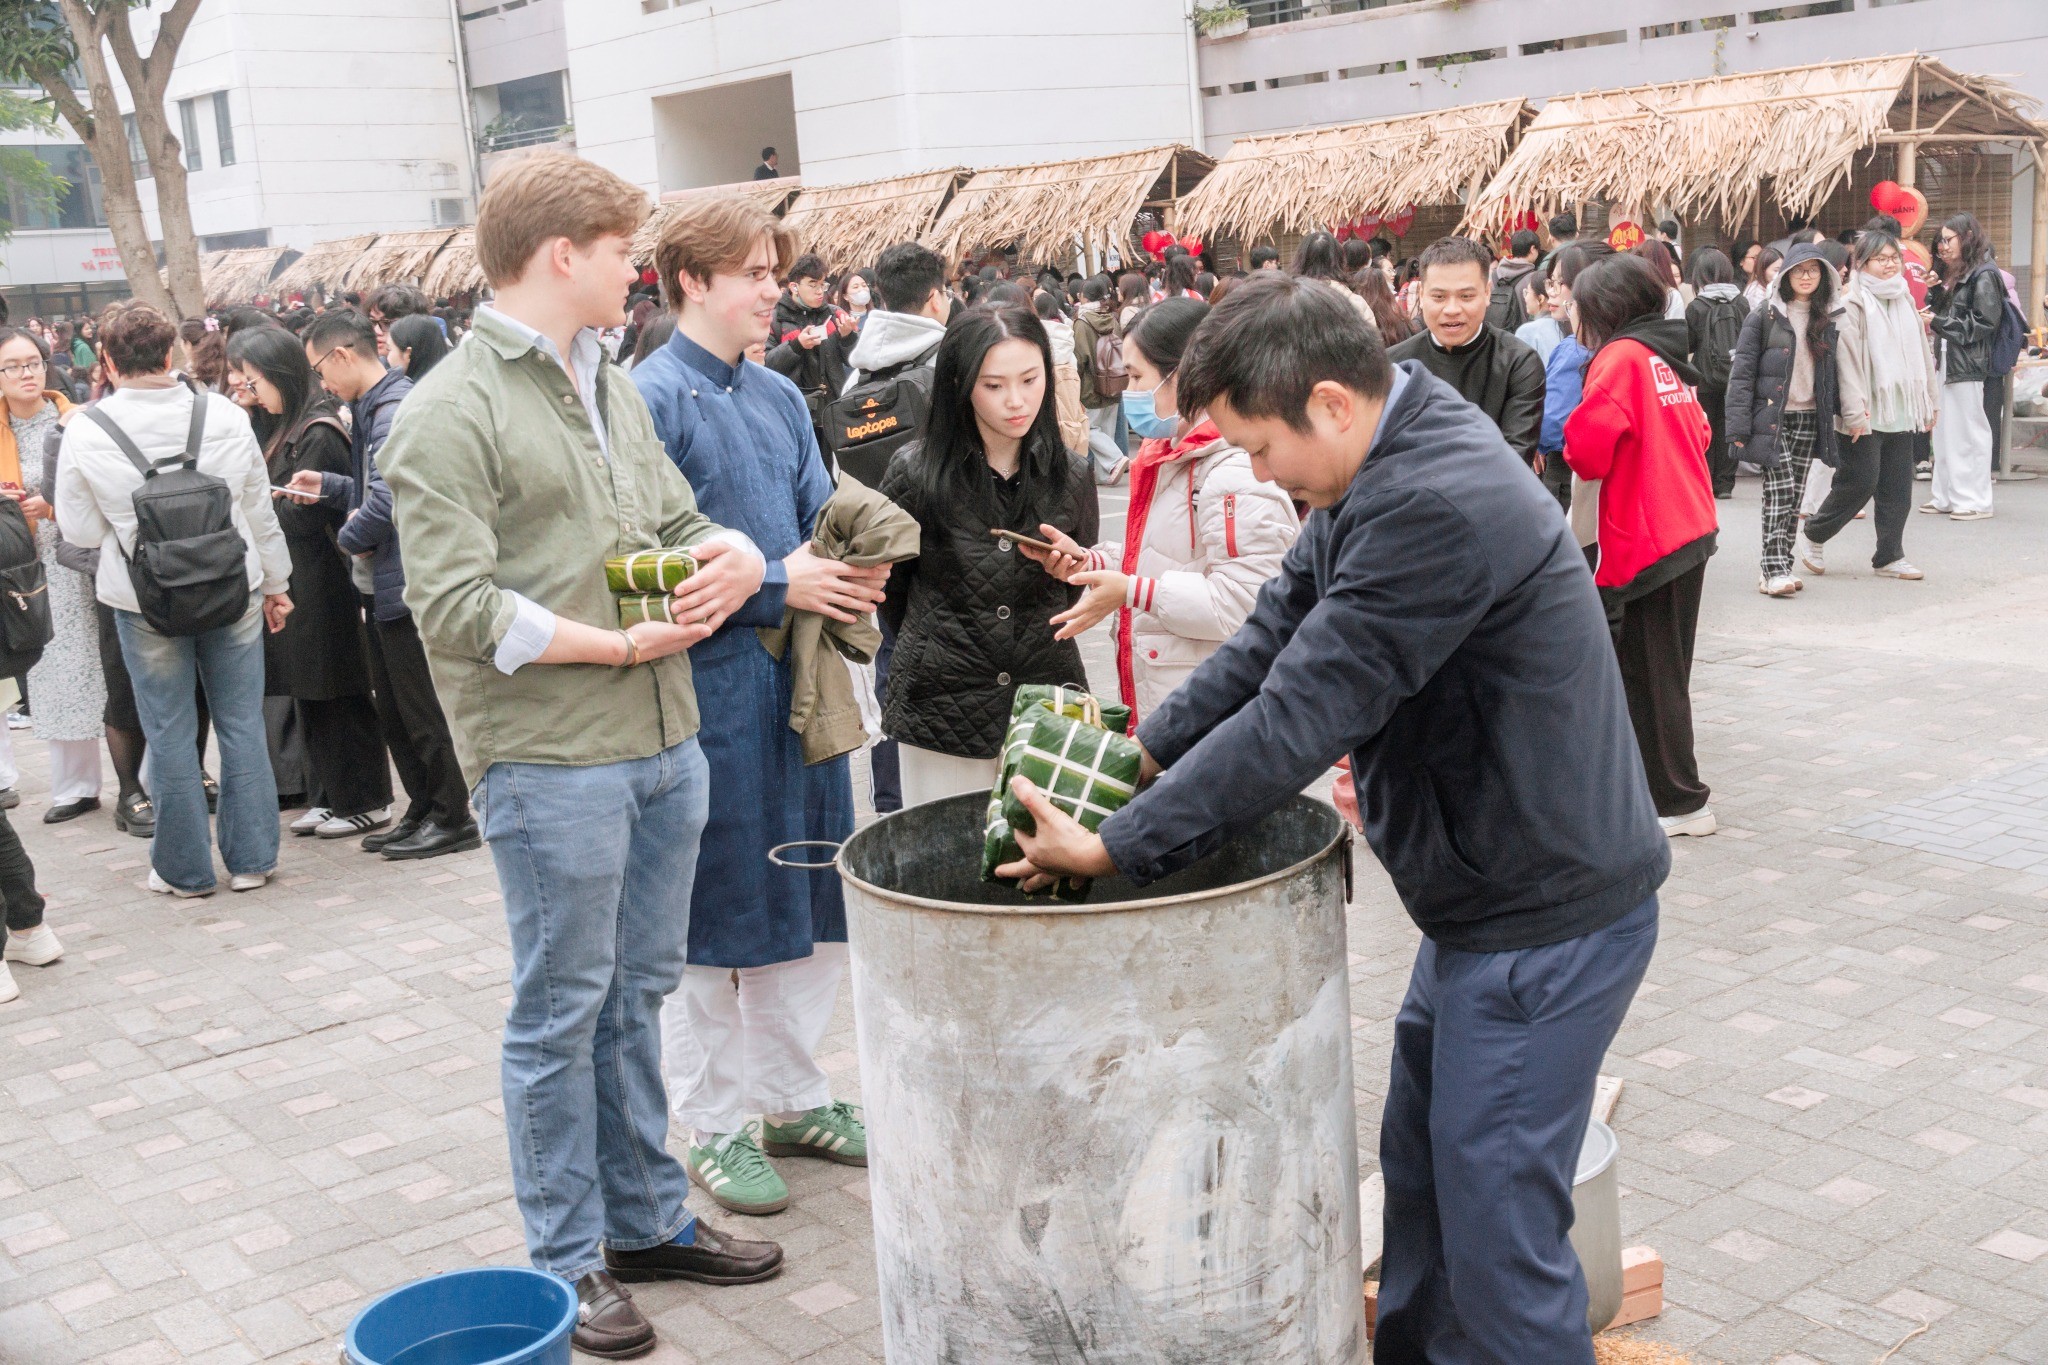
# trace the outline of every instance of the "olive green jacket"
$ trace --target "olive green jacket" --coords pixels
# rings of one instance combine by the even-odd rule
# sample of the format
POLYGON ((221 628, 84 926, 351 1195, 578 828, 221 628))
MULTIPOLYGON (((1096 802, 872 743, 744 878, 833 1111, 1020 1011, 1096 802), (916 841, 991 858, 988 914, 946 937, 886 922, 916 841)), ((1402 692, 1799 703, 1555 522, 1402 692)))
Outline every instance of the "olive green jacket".
POLYGON ((405 601, 418 624, 465 779, 473 786, 495 761, 587 766, 649 757, 696 734, 700 720, 686 651, 626 669, 587 664, 523 666, 507 676, 493 661, 518 609, 509 589, 564 618, 616 630, 619 612, 603 568, 605 558, 647 549, 694 546, 723 532, 698 510, 689 484, 666 454, 643 399, 624 371, 605 362, 598 368, 597 391, 609 441, 605 455, 570 377, 556 360, 482 310, 471 335, 406 397, 377 462, 392 493, 406 576, 405 601))

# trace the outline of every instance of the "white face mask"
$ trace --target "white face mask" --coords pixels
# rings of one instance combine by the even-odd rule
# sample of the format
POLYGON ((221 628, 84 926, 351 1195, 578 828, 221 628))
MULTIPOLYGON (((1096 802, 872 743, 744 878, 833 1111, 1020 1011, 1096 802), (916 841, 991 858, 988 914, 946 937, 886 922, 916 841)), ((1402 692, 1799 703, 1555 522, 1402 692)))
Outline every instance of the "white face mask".
POLYGON ((864 285, 853 285, 846 290, 846 297, 849 304, 858 307, 866 306, 870 300, 870 290, 864 285))

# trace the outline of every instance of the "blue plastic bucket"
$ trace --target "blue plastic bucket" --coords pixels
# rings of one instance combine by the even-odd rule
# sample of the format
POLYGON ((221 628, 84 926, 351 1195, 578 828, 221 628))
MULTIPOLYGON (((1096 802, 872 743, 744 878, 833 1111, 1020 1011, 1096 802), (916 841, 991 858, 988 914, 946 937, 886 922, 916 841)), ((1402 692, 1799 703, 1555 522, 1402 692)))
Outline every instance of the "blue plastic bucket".
POLYGON ((527 1268, 491 1267, 456 1271, 425 1278, 390 1291, 366 1306, 350 1323, 343 1350, 349 1365, 571 1365, 570 1337, 577 1320, 577 1300, 573 1287, 558 1277, 527 1268))

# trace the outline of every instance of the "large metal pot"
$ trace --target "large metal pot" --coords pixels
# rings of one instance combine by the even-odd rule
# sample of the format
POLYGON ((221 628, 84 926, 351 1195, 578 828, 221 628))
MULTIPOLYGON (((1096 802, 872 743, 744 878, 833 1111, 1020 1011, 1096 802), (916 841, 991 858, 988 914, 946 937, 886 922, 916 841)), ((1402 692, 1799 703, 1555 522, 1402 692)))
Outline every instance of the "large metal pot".
POLYGON ((1106 880, 1081 905, 1034 900, 977 879, 985 797, 973 794, 911 808, 879 820, 847 841, 837 858, 846 885, 885 1348, 891 1365, 1002 1365, 1006 1362, 1349 1365, 1365 1360, 1345 920, 1349 834, 1329 805, 1299 797, 1204 861, 1144 890, 1106 880))

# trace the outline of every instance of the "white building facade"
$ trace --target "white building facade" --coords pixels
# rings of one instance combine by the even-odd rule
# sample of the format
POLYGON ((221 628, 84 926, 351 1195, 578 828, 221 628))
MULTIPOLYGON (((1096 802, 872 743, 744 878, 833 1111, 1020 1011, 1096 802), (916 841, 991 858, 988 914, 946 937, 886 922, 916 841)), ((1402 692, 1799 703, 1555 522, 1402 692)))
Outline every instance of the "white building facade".
MULTIPOLYGON (((461 224, 473 216, 475 162, 458 72, 456 15, 448 0, 205 0, 181 47, 166 96, 171 129, 183 144, 191 210, 202 251, 257 245, 305 247, 346 234, 461 224)), ((53 133, 6 135, 8 143, 31 146, 75 183, 59 213, 17 216, 14 238, 0 246, 0 280, 16 316, 74 313, 126 294, 125 278, 101 209, 97 180, 84 149, 61 123, 53 133)), ((153 179, 138 186, 152 237, 161 240, 153 179)), ((154 41, 155 14, 139 9, 133 19, 143 51, 154 41)), ((149 173, 137 145, 138 173, 149 173)))
POLYGON ((1193 90, 1195 53, 1186 0, 1041 0, 1027 5, 985 0, 573 0, 564 7, 578 151, 653 192, 747 180, 764 145, 778 149, 781 172, 817 184, 845 183, 955 165, 980 167, 1059 159, 1195 139, 1199 134, 1193 90))

